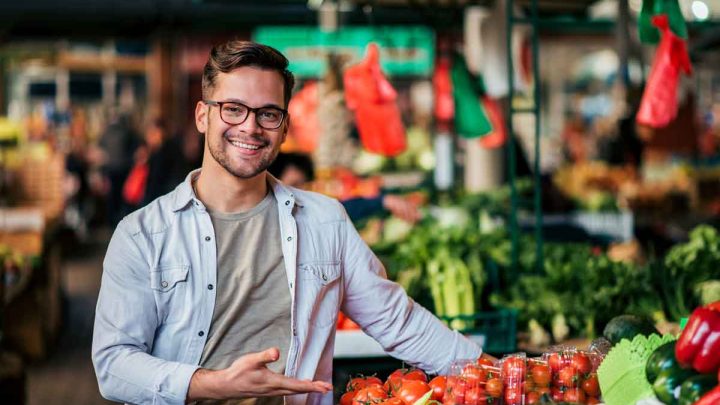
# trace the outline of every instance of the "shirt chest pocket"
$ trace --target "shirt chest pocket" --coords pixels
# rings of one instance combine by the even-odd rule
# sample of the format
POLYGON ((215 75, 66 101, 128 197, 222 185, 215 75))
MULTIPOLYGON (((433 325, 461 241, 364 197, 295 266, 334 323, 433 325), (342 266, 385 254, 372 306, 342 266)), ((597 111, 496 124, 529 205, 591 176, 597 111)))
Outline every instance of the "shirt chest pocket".
POLYGON ((300 284, 298 294, 298 307, 305 310, 310 322, 314 325, 321 327, 335 324, 339 309, 341 297, 341 270, 339 262, 320 262, 301 264, 298 267, 300 284))
POLYGON ((168 319, 168 313, 174 313, 178 314, 183 312, 177 306, 184 306, 186 301, 185 297, 187 289, 188 279, 190 268, 188 265, 160 265, 151 272, 150 282, 151 282, 150 288, 154 291, 159 313, 160 319, 169 322, 173 320, 168 319), (169 310, 172 306, 172 311, 169 310))

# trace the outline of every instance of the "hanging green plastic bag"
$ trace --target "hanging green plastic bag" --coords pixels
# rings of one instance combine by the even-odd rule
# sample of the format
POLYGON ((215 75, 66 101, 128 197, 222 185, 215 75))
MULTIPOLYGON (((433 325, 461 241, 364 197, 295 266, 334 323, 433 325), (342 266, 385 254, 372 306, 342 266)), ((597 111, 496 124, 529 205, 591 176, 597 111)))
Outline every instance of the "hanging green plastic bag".
POLYGON ((667 15, 669 20, 670 28, 674 34, 682 38, 687 39, 688 35, 686 24, 680 8, 678 0, 643 0, 642 8, 638 18, 638 26, 640 42, 648 44, 657 44, 660 40, 660 32, 652 23, 652 17, 656 15, 663 14, 667 15))
POLYGON ((477 138, 488 134, 492 132, 492 126, 487 114, 479 100, 481 93, 477 86, 477 82, 469 71, 462 55, 456 53, 452 66, 451 73, 455 114, 455 132, 459 135, 465 138, 477 138))

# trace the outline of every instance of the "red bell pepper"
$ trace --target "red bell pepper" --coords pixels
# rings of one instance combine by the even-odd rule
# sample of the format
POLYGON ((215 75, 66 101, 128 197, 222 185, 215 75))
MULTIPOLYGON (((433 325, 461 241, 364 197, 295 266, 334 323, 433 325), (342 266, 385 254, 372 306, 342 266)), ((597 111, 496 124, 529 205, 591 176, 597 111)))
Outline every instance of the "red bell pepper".
POLYGON ((720 386, 717 386, 707 393, 697 401, 694 405, 715 405, 720 404, 720 386))
POLYGON ((691 367, 700 373, 711 373, 717 371, 720 367, 720 301, 695 309, 691 315, 686 326, 677 342, 675 350, 676 357, 680 364, 686 367, 691 367))

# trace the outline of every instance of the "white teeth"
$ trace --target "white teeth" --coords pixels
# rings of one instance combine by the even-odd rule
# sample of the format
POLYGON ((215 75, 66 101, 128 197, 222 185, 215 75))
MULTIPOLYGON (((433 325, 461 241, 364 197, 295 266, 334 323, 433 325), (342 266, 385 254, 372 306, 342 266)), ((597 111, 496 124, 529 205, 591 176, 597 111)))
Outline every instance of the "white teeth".
POLYGON ((242 142, 229 140, 231 141, 228 141, 235 146, 240 147, 246 149, 252 150, 256 150, 260 148, 260 146, 247 144, 242 142))

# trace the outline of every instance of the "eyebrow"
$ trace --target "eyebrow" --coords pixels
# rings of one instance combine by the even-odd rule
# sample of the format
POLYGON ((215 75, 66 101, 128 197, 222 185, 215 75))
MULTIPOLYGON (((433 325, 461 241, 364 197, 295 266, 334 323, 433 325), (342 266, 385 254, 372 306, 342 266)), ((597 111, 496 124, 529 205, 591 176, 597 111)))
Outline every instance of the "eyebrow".
MULTIPOLYGON (((230 99, 226 99, 221 101, 222 102, 228 102, 244 104, 244 105, 248 106, 248 103, 243 100, 231 98, 230 99)), ((279 109, 284 111, 285 109, 282 107, 276 104, 272 103, 267 103, 269 104, 262 105, 259 107, 254 107, 257 108, 262 108, 271 107, 279 109)))

